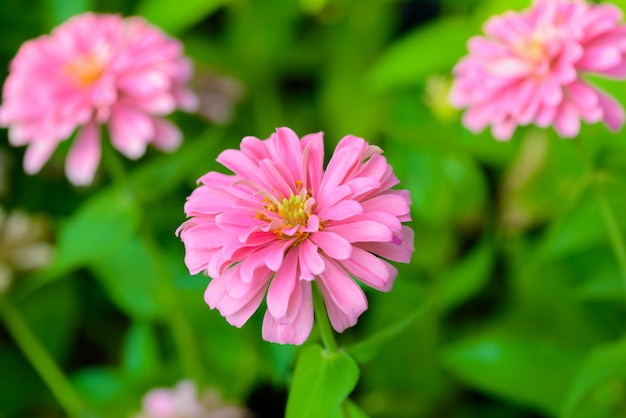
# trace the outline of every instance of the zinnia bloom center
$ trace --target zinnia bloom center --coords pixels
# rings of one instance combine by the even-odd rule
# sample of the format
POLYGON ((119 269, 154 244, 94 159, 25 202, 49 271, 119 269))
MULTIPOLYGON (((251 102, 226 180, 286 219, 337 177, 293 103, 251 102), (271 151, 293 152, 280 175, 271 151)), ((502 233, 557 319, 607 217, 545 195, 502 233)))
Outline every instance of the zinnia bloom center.
POLYGON ((267 198, 263 199, 264 206, 264 210, 257 213, 257 218, 268 222, 268 230, 274 232, 278 237, 290 239, 295 237, 300 241, 307 238, 311 230, 308 229, 309 224, 309 220, 312 214, 315 201, 306 189, 302 189, 296 194, 292 194, 287 198, 275 198, 271 199, 267 198))
POLYGON ((80 57, 74 61, 66 64, 64 68, 65 73, 71 76, 78 87, 87 87, 95 83, 102 75, 105 69, 105 65, 102 58, 94 52, 80 56, 80 57))
POLYGON ((291 195, 289 199, 283 198, 278 207, 278 213, 289 226, 294 226, 299 225, 306 226, 311 213, 311 208, 306 206, 307 199, 305 194, 305 198, 301 197, 301 194, 305 191, 301 191, 300 195, 291 195))

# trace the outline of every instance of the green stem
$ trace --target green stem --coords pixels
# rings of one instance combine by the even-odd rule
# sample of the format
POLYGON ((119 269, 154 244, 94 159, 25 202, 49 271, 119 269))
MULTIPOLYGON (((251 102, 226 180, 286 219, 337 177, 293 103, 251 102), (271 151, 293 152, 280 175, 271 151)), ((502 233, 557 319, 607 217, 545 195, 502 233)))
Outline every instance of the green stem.
MULTIPOLYGON (((167 273, 169 269, 161 252, 158 244, 149 226, 144 221, 143 235, 142 240, 148 251, 152 264, 155 268, 156 278, 161 289, 161 294, 166 305, 167 309, 166 319, 172 334, 180 365, 185 374, 196 381, 197 385, 205 384, 202 363, 200 359, 200 354, 197 342, 195 338, 193 330, 183 310, 178 297, 178 292, 173 285, 171 278, 167 273)), ((141 214, 142 218, 145 219, 145 215, 141 214)))
POLYGON ((603 188, 602 180, 593 162, 582 145, 579 141, 575 141, 579 153, 588 171, 591 175, 591 183, 608 233, 613 251, 621 273, 623 288, 626 293, 626 246, 622 234, 621 229, 617 221, 613 210, 603 188))
POLYGON ((601 185, 594 179, 593 183, 597 200, 607 228, 614 253, 620 269, 621 273, 624 290, 626 293, 626 249, 619 225, 615 217, 614 213, 601 185))
POLYGON ((79 417, 83 409, 82 402, 80 397, 74 389, 69 380, 63 373, 30 329, 27 324, 18 311, 7 298, 0 298, 0 316, 4 322, 8 331, 28 360, 47 385, 69 417, 79 417))
POLYGON ((330 353, 334 353, 338 351, 338 346, 331 328, 328 316, 321 292, 317 283, 314 283, 313 290, 313 301, 316 320, 321 335, 322 341, 326 349, 330 353))
MULTIPOLYGON (((183 311, 177 292, 168 273, 169 268, 146 215, 147 211, 143 201, 133 189, 130 194, 136 203, 141 221, 140 228, 140 239, 146 249, 155 273, 157 282, 160 288, 160 293, 166 306, 167 311, 165 318, 170 329, 181 369, 185 375, 195 380, 200 385, 204 383, 203 367, 200 358, 200 351, 191 326, 183 311)), ((104 163, 113 183, 119 187, 132 188, 124 167, 117 154, 110 145, 105 143, 103 147, 105 156, 104 163)))
MULTIPOLYGON (((313 289, 313 301, 316 321, 318 325, 323 343, 328 354, 338 353, 338 346, 333 333, 321 291, 317 282, 314 282, 313 289)), ((341 411, 344 418, 350 418, 351 414, 350 413, 347 399, 342 402, 341 411)))

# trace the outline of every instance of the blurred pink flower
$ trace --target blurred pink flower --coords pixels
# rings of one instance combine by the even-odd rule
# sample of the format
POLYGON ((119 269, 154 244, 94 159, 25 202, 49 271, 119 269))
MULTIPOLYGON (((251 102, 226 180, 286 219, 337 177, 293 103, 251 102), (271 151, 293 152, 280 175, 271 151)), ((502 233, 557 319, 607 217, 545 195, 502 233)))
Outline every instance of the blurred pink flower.
POLYGON ((181 134, 177 127, 161 117, 179 108, 191 110, 197 106, 196 96, 184 86, 192 72, 191 62, 183 55, 181 42, 171 38, 139 17, 123 18, 117 15, 102 15, 86 13, 69 20, 46 35, 24 43, 11 63, 9 75, 4 85, 3 96, 4 102, 0 108, 0 124, 9 128, 9 140, 13 146, 28 145, 24 160, 24 170, 32 174, 38 172, 61 142, 69 137, 80 126, 65 163, 67 177, 73 184, 86 185, 91 183, 101 158, 100 137, 100 124, 107 124, 113 146, 127 157, 137 159, 143 155, 148 142, 165 151, 176 149, 181 140, 181 134))
POLYGON ((213 390, 206 391, 200 396, 195 384, 187 380, 179 382, 173 389, 157 388, 150 391, 145 395, 142 401, 142 413, 134 418, 246 418, 251 416, 246 409, 226 404, 223 401, 217 392, 213 390))
POLYGON ((451 95, 451 101, 457 108, 467 108, 462 121, 468 129, 477 132, 491 124, 494 137, 505 141, 511 137, 516 127, 533 123, 541 127, 553 126, 561 137, 575 137, 580 129, 580 118, 589 124, 603 120, 611 130, 619 130, 624 122, 624 112, 620 104, 611 97, 586 82, 582 77, 586 73, 620 79, 626 78, 626 26, 622 24, 622 12, 615 6, 608 4, 590 4, 577 0, 536 0, 530 9, 519 13, 511 11, 488 20, 484 27, 486 37, 473 37, 468 43, 469 55, 463 58, 454 69, 456 78, 451 95))
POLYGON ((199 179, 202 184, 189 197, 184 209, 189 219, 177 230, 186 247, 185 261, 192 275, 204 270, 213 278, 204 295, 210 308, 217 308, 230 324, 241 327, 258 308, 267 290, 267 309, 263 323, 263 339, 277 343, 302 344, 307 338, 313 325, 312 280, 318 281, 332 325, 339 333, 354 324, 367 307, 366 297, 353 276, 366 285, 385 292, 391 288, 398 271, 380 256, 392 261, 409 262, 413 251, 413 231, 400 223, 410 220, 410 199, 408 191, 390 189, 398 183, 380 148, 368 144, 361 138, 346 136, 340 141, 324 172, 323 133, 310 134, 301 139, 289 128, 280 128, 265 141, 250 136, 243 139, 240 150, 226 150, 216 160, 236 174, 230 176, 212 171, 199 179))

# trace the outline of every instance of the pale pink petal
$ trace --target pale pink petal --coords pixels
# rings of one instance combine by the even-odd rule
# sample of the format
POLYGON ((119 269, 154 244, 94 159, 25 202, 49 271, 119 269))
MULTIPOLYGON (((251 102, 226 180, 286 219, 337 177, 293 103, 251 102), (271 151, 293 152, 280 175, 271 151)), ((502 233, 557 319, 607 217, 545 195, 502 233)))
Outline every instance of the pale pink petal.
POLYGON ((35 174, 40 171, 42 167, 48 160, 54 152, 58 144, 55 140, 46 140, 44 141, 32 142, 28 147, 25 154, 23 163, 25 172, 29 174, 35 174))
POLYGON ((276 273, 270 284, 267 296, 267 302, 268 310, 274 319, 279 320, 286 316, 291 295, 299 280, 297 275, 298 263, 298 250, 291 250, 286 255, 283 263, 281 267, 276 273))
POLYGON ((91 184, 92 182, 101 158, 100 131, 101 127, 92 122, 84 127, 77 135, 75 142, 72 146, 66 159, 65 166, 66 175, 71 183, 82 186, 91 184))
POLYGON ((597 91, 598 96, 599 100, 599 104, 602 109, 604 113, 604 120, 608 127, 613 131, 618 131, 623 126, 624 120, 624 110, 622 106, 613 98, 600 91, 597 91))
POLYGON ((304 281, 301 282, 302 290, 302 304, 293 322, 294 323, 281 325, 276 321, 267 310, 263 321, 262 334, 264 340, 281 344, 290 344, 301 345, 307 340, 312 328, 314 320, 311 290, 311 283, 304 281))
MULTIPOLYGON (((347 273, 333 262, 327 259, 325 271, 321 273, 319 277, 320 287, 325 289, 325 301, 327 305, 331 302, 337 306, 342 312, 350 318, 351 326, 355 324, 358 318, 367 308, 367 300, 363 292, 357 283, 349 277, 347 273)), ((335 322, 331 314, 330 320, 334 327, 335 322)), ((334 328, 340 332, 344 330, 339 327, 334 328)))

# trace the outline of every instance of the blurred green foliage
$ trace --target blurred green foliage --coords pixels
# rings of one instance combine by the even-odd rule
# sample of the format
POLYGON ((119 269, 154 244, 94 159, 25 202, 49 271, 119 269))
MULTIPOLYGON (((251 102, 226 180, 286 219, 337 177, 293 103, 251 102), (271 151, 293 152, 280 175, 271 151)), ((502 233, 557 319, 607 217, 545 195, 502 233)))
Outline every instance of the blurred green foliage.
MULTIPOLYGON (((1 75, 22 42, 47 32, 70 16, 87 10, 141 15, 183 41, 196 66, 197 80, 219 74, 237 79, 245 91, 229 123, 213 124, 199 115, 173 115, 186 136, 182 148, 170 156, 151 151, 140 162, 121 161, 129 177, 120 183, 102 167, 92 187, 74 189, 63 176, 62 165, 67 148, 61 148, 38 176, 26 176, 21 169, 22 149, 10 148, 5 138, 0 144, 8 184, 1 205, 49 215, 55 232, 57 256, 49 268, 20 279, 9 296, 48 350, 69 375, 97 417, 122 417, 139 411, 141 396, 151 387, 173 384, 185 376, 177 362, 166 315, 167 299, 155 277, 166 274, 179 297, 181 309, 200 345, 205 383, 220 390, 227 399, 250 406, 261 417, 282 417, 298 353, 326 365, 316 370, 294 370, 322 382, 313 388, 326 398, 324 383, 342 376, 346 392, 352 388, 353 366, 342 356, 334 369, 314 345, 304 348, 272 345, 261 340, 262 311, 238 330, 205 305, 202 295, 209 279, 201 274, 190 278, 183 263, 183 246, 173 233, 184 220, 183 204, 200 174, 220 169, 214 159, 225 148, 237 148, 242 136, 268 137, 275 127, 289 126, 299 134, 325 131, 327 157, 342 135, 355 134, 381 146, 403 186, 411 191, 416 250, 411 264, 398 266, 400 273, 390 294, 368 291, 370 307, 356 326, 339 336, 339 342, 360 361, 360 379, 348 406, 353 417, 395 417, 506 418, 539 417, 608 418, 625 416, 626 407, 625 291, 591 183, 598 180, 626 235, 626 143, 622 133, 611 135, 603 125, 584 126, 576 141, 562 140, 551 130, 519 129, 511 143, 496 142, 487 132, 474 136, 461 126, 459 113, 446 105, 452 65, 464 54, 467 37, 478 33, 487 16, 512 8, 527 8, 529 0, 406 0, 235 0, 189 1, 176 5, 160 0, 27 0, 0 1, 1 75), (151 225, 164 257, 155 265, 142 225, 151 225), (582 159, 577 146, 585 150, 588 160, 582 159)), ((63 416, 58 405, 4 330, 0 331, 0 417, 63 416)), ((599 85, 626 105, 625 84, 596 80, 599 85)))

